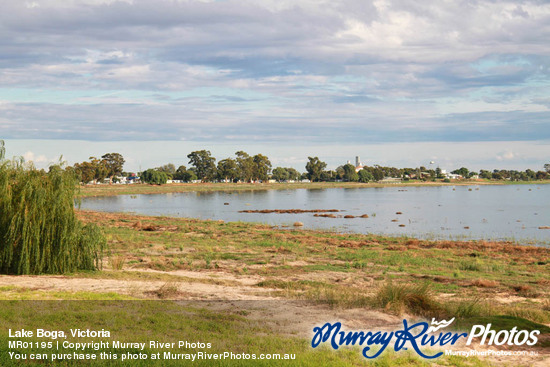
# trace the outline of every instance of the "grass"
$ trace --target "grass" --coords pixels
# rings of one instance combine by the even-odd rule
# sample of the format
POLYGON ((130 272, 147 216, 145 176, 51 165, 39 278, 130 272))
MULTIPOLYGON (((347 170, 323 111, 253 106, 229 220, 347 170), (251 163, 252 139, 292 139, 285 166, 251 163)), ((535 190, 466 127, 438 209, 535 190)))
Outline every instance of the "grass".
POLYGON ((107 279, 126 280, 132 281, 132 280, 155 281, 176 282, 199 283, 232 286, 238 285, 239 283, 228 279, 224 279, 212 276, 210 277, 191 277, 179 275, 175 275, 164 272, 150 272, 121 270, 123 271, 107 271, 85 272, 74 273, 66 275, 66 277, 77 278, 107 279))
POLYGON ((370 298, 360 289, 353 287, 339 287, 324 282, 303 280, 292 282, 276 280, 268 280, 257 283, 257 286, 261 287, 274 288, 282 290, 277 294, 290 298, 304 299, 310 301, 327 305, 336 308, 348 308, 365 307, 370 304, 370 298))
MULTIPOLYGON (((112 255, 103 259, 107 270, 92 272, 83 271, 66 275, 70 278, 108 279, 126 281, 154 281, 159 284, 153 292, 131 295, 155 299, 164 310, 151 306, 128 312, 136 317, 135 335, 162 338, 178 337, 211 338, 219 349, 233 347, 246 351, 294 351, 301 356, 297 365, 365 365, 360 352, 352 349, 339 351, 312 351, 303 338, 284 335, 249 315, 248 311, 211 309, 208 302, 194 302, 190 308, 180 301, 169 303, 167 299, 187 299, 186 285, 190 283, 239 288, 243 279, 255 285, 263 297, 271 291, 274 296, 337 309, 359 308, 418 318, 457 318, 457 325, 467 326, 480 320, 516 320, 513 322, 550 324, 550 249, 487 241, 435 241, 356 234, 345 234, 320 231, 275 229, 270 226, 247 223, 223 223, 180 218, 154 217, 81 211, 77 215, 85 223, 97 223, 105 234, 112 255), (147 317, 152 328, 150 332, 140 323, 147 317), (500 302, 507 297, 515 297, 513 303, 500 302), (201 330, 188 331, 191 324, 201 330), (115 265, 112 259, 124 259, 115 265), (175 321, 171 327, 165 323, 170 320, 175 321), (146 315, 156 312, 160 315, 146 315)), ((93 302, 112 299, 110 293, 76 292, 61 292, 44 289, 27 289, 12 286, 0 288, 0 297, 9 300, 64 299, 89 299, 93 302)), ((402 352, 385 354, 372 365, 426 365, 423 361, 402 352)), ((475 359, 438 358, 439 365, 487 365, 475 359)), ((124 329, 130 319, 113 320, 113 330, 124 329)), ((70 321, 61 321, 61 310, 50 323, 70 326, 70 321)), ((123 338, 135 337, 130 331, 120 331, 123 338)), ((82 314, 82 318, 99 321, 95 316, 82 314)), ((126 300, 132 297, 119 295, 126 300)))
POLYGON ((28 301, 57 300, 87 300, 91 301, 100 300, 130 300, 135 298, 114 292, 94 292, 82 291, 78 292, 60 291, 53 291, 45 289, 14 286, 2 286, 0 289, 1 300, 28 301))
POLYGON ((268 278, 285 277, 292 274, 322 281, 328 274, 341 273, 340 278, 359 277, 355 285, 372 287, 372 281, 378 282, 393 277, 404 283, 416 282, 420 280, 434 283, 438 292, 458 293, 467 298, 483 291, 523 296, 538 295, 542 300, 547 296, 550 283, 550 250, 546 248, 521 246, 510 243, 499 243, 483 241, 426 241, 404 238, 393 238, 373 235, 343 234, 302 230, 296 231, 276 230, 269 226, 246 223, 222 223, 189 219, 137 216, 126 214, 101 214, 90 212, 80 212, 83 220, 100 224, 106 235, 112 251, 125 259, 124 271, 145 269, 198 271, 205 269, 239 274, 245 266, 249 275, 260 275, 268 278), (143 231, 134 226, 138 221, 144 226, 155 226, 159 228, 174 228, 169 231, 143 231))
POLYGON ((380 288, 373 299, 373 304, 388 311, 401 315, 406 312, 415 315, 422 316, 428 318, 434 317, 439 318, 446 316, 443 308, 439 303, 435 301, 433 292, 430 288, 429 283, 417 285, 406 285, 404 284, 398 285, 388 282, 380 288))
POLYGON ((115 270, 122 270, 125 262, 125 258, 122 256, 111 256, 109 259, 109 263, 112 269, 115 270))
MULTIPOLYGON (((1 301, 0 313, 5 327, 14 330, 35 330, 39 328, 47 330, 61 330, 68 334, 67 342, 88 342, 93 340, 85 338, 72 338, 70 329, 110 330, 111 338, 96 338, 92 341, 114 341, 146 343, 144 350, 129 348, 116 349, 111 345, 97 349, 89 349, 81 353, 95 354, 98 358, 101 353, 119 356, 118 360, 98 360, 93 362, 67 359, 59 362, 29 360, 31 353, 48 353, 51 360, 51 351, 35 347, 22 350, 8 348, 8 338, 4 335, 0 336, 0 362, 2 366, 38 365, 73 366, 79 365, 104 366, 180 366, 182 361, 151 359, 159 350, 150 347, 150 340, 178 345, 179 341, 211 343, 211 348, 171 347, 160 351, 162 356, 167 352, 178 354, 195 352, 222 353, 229 350, 236 354, 242 353, 253 354, 269 353, 292 354, 296 359, 284 365, 301 366, 363 366, 365 362, 359 348, 347 348, 337 351, 326 348, 311 349, 306 339, 281 336, 235 312, 220 312, 206 310, 198 303, 193 306, 184 306, 172 301, 25 301, 1 301), (120 355, 127 353, 141 353, 148 358, 124 363, 120 359, 120 355), (8 352, 15 351, 28 356, 24 363, 10 359, 8 352)), ((429 366, 427 362, 411 353, 399 353, 389 352, 369 364, 375 366, 429 366)), ((283 362, 275 360, 202 360, 195 361, 192 365, 205 366, 227 366, 231 365, 252 366, 280 366, 283 362)), ((446 357, 438 359, 440 365, 467 365, 466 360, 446 357)), ((71 353, 75 350, 61 348, 55 354, 71 353)), ((27 341, 40 342, 51 340, 31 338, 27 341)), ((476 365, 485 366, 489 364, 476 360, 476 365)))

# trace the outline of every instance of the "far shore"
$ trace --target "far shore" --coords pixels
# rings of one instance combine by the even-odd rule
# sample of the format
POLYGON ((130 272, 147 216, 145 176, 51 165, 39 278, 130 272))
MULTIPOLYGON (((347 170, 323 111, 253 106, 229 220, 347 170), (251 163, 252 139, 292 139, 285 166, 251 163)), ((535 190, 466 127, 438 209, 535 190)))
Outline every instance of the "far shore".
POLYGON ((475 180, 456 180, 448 183, 439 181, 434 182, 412 181, 405 181, 393 183, 368 183, 346 182, 306 182, 284 183, 174 183, 161 185, 139 184, 114 184, 84 185, 80 188, 79 196, 84 197, 126 195, 170 193, 210 191, 233 191, 256 190, 278 190, 301 189, 358 188, 405 187, 432 186, 496 185, 525 184, 535 185, 540 184, 549 184, 550 180, 536 181, 521 181, 517 182, 505 181, 475 180))

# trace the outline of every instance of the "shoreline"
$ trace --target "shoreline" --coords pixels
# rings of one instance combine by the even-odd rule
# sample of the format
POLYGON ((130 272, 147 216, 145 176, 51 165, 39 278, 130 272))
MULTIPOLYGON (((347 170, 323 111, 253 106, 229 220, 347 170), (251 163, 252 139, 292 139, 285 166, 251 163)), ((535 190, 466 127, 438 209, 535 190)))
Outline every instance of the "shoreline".
MULTIPOLYGON (((467 187, 525 185, 535 185, 532 190, 541 189, 540 185, 550 184, 550 181, 533 181, 513 183, 509 183, 486 181, 461 181, 456 183, 429 182, 425 183, 407 183, 402 185, 392 184, 381 185, 354 183, 304 183, 238 184, 212 183, 190 184, 170 184, 159 186, 145 184, 125 185, 89 185, 82 189, 81 195, 77 199, 97 198, 119 196, 151 195, 192 192, 200 193, 247 192, 275 190, 310 190, 339 189, 343 190, 388 187, 432 187, 457 186, 467 187)), ((422 240, 471 241, 494 241, 511 243, 524 246, 550 247, 550 240, 543 234, 533 233, 531 237, 518 237, 511 234, 498 237, 493 233, 493 237, 488 237, 478 229, 473 233, 467 231, 451 234, 441 231, 430 230, 420 234, 408 231, 374 231, 374 227, 367 232, 359 230, 355 227, 347 228, 347 223, 322 224, 316 228, 305 220, 295 217, 296 221, 303 221, 308 229, 321 231, 365 234, 369 233, 389 237, 410 238, 422 240)), ((255 224, 261 224, 271 221, 260 216, 256 216, 248 218, 235 218, 224 216, 213 218, 209 216, 211 220, 242 221, 255 224)), ((264 214, 273 212, 280 213, 303 213, 304 209, 287 209, 239 210, 243 212, 264 214)), ((367 214, 363 213, 317 214, 313 216, 324 216, 332 218, 369 218, 367 214)), ((270 223, 278 229, 285 230, 292 229, 294 218, 289 218, 287 222, 280 222, 270 223)), ((155 214, 155 216, 179 218, 195 218, 202 221, 202 218, 193 216, 198 214, 186 213, 187 217, 182 217, 175 213, 155 214)), ((539 232, 547 230, 545 222, 539 225, 539 232)), ((147 212, 142 213, 128 212, 138 215, 148 216, 147 212)), ((314 213, 322 209, 309 209, 314 213)), ((105 207, 90 210, 98 210, 109 209, 105 207)), ((332 208, 331 211, 341 211, 332 208)))
MULTIPOLYGON (((94 216, 103 214, 107 216, 123 216, 127 215, 132 217, 165 220, 179 220, 196 222, 213 223, 230 225, 243 223, 255 227, 263 228, 267 227, 274 231, 286 232, 299 231, 313 236, 320 235, 372 237, 380 238, 389 241, 397 242, 402 241, 419 241, 425 243, 445 243, 447 247, 450 243, 454 243, 458 246, 466 244, 477 243, 485 243, 498 244, 504 246, 527 247, 540 248, 549 250, 550 255, 550 242, 542 243, 536 243, 522 242, 518 240, 508 239, 474 238, 448 238, 426 237, 395 233, 382 233, 370 232, 366 233, 349 231, 340 231, 336 228, 311 228, 289 224, 284 225, 270 224, 260 221, 227 221, 220 219, 206 219, 194 217, 182 217, 166 215, 156 215, 131 212, 106 212, 98 210, 86 209, 75 209, 77 215, 90 214, 94 216)), ((323 212, 326 210, 318 210, 323 212)), ((329 212, 335 209, 330 209, 329 212)))
POLYGON ((357 188, 411 187, 455 186, 500 185, 540 185, 550 184, 550 180, 538 181, 529 181, 513 182, 503 181, 470 180, 466 181, 459 181, 447 183, 443 182, 410 182, 388 183, 366 183, 344 182, 282 183, 174 183, 162 185, 138 184, 115 184, 87 185, 81 186, 77 197, 113 196, 120 195, 157 194, 167 193, 190 192, 238 191, 286 190, 303 189, 325 189, 342 188, 346 189, 357 188))

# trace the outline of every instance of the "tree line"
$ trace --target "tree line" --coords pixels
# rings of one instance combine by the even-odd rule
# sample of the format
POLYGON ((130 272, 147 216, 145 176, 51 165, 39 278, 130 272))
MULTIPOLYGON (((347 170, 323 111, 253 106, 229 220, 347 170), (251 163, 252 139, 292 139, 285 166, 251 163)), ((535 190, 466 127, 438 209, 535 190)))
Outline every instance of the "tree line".
MULTIPOLYGON (((377 182, 387 178, 430 181, 447 179, 442 170, 438 167, 434 169, 422 166, 413 168, 404 168, 388 167, 377 165, 365 166, 358 170, 350 163, 340 166, 333 170, 327 170, 327 164, 317 157, 308 157, 303 174, 292 167, 277 167, 272 169, 272 164, 269 158, 262 154, 250 155, 243 151, 237 151, 234 157, 230 157, 217 161, 208 150, 197 150, 187 155, 189 166, 181 165, 177 167, 172 163, 153 168, 149 168, 137 174, 143 182, 154 184, 163 184, 170 180, 177 180, 183 182, 264 182, 271 179, 280 182, 307 180, 314 182, 330 182, 335 181, 358 182, 377 182)), ((100 158, 90 157, 89 161, 78 163, 68 168, 75 171, 83 183, 108 181, 116 182, 118 176, 131 176, 131 174, 123 171, 124 159, 120 153, 107 153, 100 158)), ((550 179, 550 163, 544 165, 544 170, 535 171, 528 169, 524 171, 508 170, 489 170, 471 171, 465 166, 450 172, 465 179, 477 177, 482 179, 497 180, 524 181, 550 179)))
POLYGON ((69 170, 73 170, 79 177, 82 183, 101 182, 108 177, 110 182, 116 182, 117 178, 115 177, 123 175, 123 166, 125 162, 123 156, 119 153, 107 153, 99 159, 95 157, 90 157, 89 160, 81 163, 77 163, 73 166, 68 168, 69 170))

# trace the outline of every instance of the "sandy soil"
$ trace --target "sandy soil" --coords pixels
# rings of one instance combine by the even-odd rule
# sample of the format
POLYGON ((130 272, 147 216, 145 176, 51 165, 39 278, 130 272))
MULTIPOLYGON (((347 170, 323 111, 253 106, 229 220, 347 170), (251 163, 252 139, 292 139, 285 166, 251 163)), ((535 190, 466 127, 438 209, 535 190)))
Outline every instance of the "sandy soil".
MULTIPOLYGON (((400 325, 402 318, 376 311, 361 309, 338 310, 319 305, 313 305, 304 301, 287 299, 273 296, 275 289, 253 286, 264 279, 258 276, 237 276, 229 273, 221 276, 219 272, 201 272, 181 271, 164 272, 148 270, 145 272, 162 273, 184 277, 185 281, 178 284, 178 292, 169 298, 192 304, 196 301, 205 301, 201 305, 207 304, 212 308, 220 310, 247 310, 253 318, 268 322, 279 332, 309 337, 312 325, 318 325, 325 322, 339 320, 348 328, 366 328, 386 326, 390 327, 400 325), (232 285, 209 284, 205 282, 218 280, 231 281, 232 285)), ((157 298, 156 292, 168 282, 157 280, 131 280, 78 278, 59 276, 0 276, 0 287, 8 285, 36 290, 51 291, 65 291, 76 292, 81 291, 103 293, 112 292, 146 299, 157 298)))
MULTIPOLYGON (((278 334, 298 336, 311 339, 313 327, 328 322, 341 321, 345 330, 383 330, 390 331, 402 327, 402 318, 374 310, 360 309, 333 309, 323 305, 317 305, 305 301, 284 299, 273 295, 275 290, 256 286, 254 285, 263 280, 261 276, 238 275, 226 273, 204 271, 198 272, 181 270, 169 272, 145 270, 149 273, 156 273, 182 277, 183 282, 169 282, 171 285, 177 284, 178 291, 170 295, 169 299, 175 299, 185 305, 205 307, 213 310, 235 312, 245 315, 250 320, 271 328, 278 334), (218 282, 228 284, 210 284, 218 282)), ((113 292, 146 299, 158 298, 158 290, 168 282, 161 280, 131 280, 109 279, 79 278, 59 276, 0 276, 0 286, 15 286, 33 290, 74 292, 81 291, 102 293, 113 292)), ((503 357, 492 357, 488 359, 498 365, 518 365, 542 367, 550 365, 550 350, 538 348, 538 356, 503 357)), ((472 349, 462 344, 452 349, 465 350, 472 349)), ((490 349, 476 346, 476 350, 490 349)))

